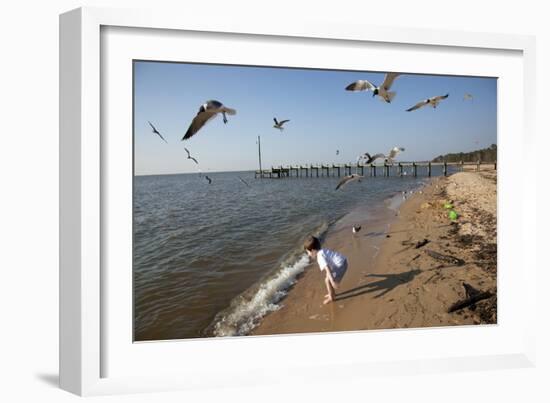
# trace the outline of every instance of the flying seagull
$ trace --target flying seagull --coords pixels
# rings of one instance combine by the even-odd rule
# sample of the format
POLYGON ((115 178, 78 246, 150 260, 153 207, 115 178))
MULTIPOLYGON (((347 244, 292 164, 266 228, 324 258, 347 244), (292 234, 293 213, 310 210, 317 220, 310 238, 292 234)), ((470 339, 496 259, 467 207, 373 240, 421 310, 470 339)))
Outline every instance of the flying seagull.
POLYGON ((157 134, 159 137, 167 143, 167 142, 164 138, 160 133, 149 120, 148 122, 151 127, 153 131, 153 133, 157 134))
POLYGON ((190 152, 187 148, 184 147, 184 149, 187 153, 187 159, 191 159, 192 160, 197 164, 198 164, 198 161, 193 157, 191 157, 190 152))
POLYGON ((391 92, 388 90, 392 87, 393 82, 401 73, 387 73, 384 78, 383 83, 378 87, 366 80, 359 80, 352 83, 348 85, 345 89, 349 91, 367 91, 371 90, 373 93, 373 97, 377 95, 381 98, 380 99, 388 103, 392 101, 396 94, 395 92, 391 92))
POLYGON ((369 164, 373 163, 376 159, 383 158, 385 158, 385 155, 381 153, 371 156, 369 153, 366 153, 361 157, 366 160, 365 163, 365 164, 369 164))
POLYGON ((250 187, 250 185, 243 179, 239 176, 238 179, 242 182, 248 187, 250 187))
POLYGON ((190 138, 198 132, 207 122, 215 117, 219 113, 221 113, 223 117, 223 122, 227 124, 227 119, 226 114, 231 115, 235 115, 237 110, 224 106, 221 102, 214 100, 209 100, 200 106, 198 113, 192 121, 185 135, 181 140, 186 140, 190 138))
POLYGON ((275 123, 275 125, 273 127, 280 130, 281 132, 284 128, 283 127, 283 124, 290 121, 291 120, 283 120, 279 122, 275 117, 273 119, 275 123))
POLYGON ((465 93, 463 99, 464 100, 473 100, 473 95, 468 93, 465 93))
POLYGON ((439 103, 440 102, 444 99, 445 99, 450 95, 448 94, 440 96, 435 96, 424 100, 416 104, 410 108, 405 111, 409 111, 407 112, 413 111, 427 105, 430 105, 435 109, 439 103))
POLYGON ((386 162, 388 162, 393 163, 393 159, 396 157, 399 152, 402 152, 406 150, 402 147, 395 147, 391 149, 390 152, 386 158, 386 162))
POLYGON ((359 180, 364 177, 362 176, 357 174, 354 174, 343 177, 343 178, 337 185, 335 189, 336 190, 343 186, 349 182, 356 180, 359 180))
POLYGON ((211 184, 212 182, 211 178, 210 178, 206 175, 205 174, 205 178, 208 182, 208 184, 211 184))

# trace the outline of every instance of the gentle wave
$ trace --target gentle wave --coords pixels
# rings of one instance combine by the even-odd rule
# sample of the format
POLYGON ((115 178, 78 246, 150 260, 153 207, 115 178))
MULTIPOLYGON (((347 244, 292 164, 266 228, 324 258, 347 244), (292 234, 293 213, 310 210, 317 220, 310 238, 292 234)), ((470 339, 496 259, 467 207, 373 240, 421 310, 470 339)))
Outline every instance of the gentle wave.
POLYGON ((251 187, 240 186, 237 176, 247 177, 254 173, 212 173, 214 183, 206 186, 193 175, 180 175, 136 178, 134 201, 134 330, 136 340, 157 340, 249 334, 265 315, 280 308, 283 299, 307 264, 301 245, 304 237, 312 232, 322 238, 329 225, 331 230, 338 231, 369 217, 376 217, 378 208, 388 207, 384 200, 402 192, 414 189, 422 182, 422 178, 371 178, 338 191, 333 190, 339 178, 298 178, 276 181, 251 181, 251 187))
POLYGON ((296 281, 297 276, 302 273, 309 263, 309 259, 306 254, 302 254, 298 260, 294 264, 286 265, 271 278, 261 284, 256 291, 250 293, 252 297, 246 297, 247 292, 233 300, 229 309, 218 314, 214 321, 214 325, 206 333, 210 332, 215 336, 237 336, 249 334, 253 328, 257 326, 260 320, 269 313, 278 310, 281 306, 277 304, 285 297, 289 289, 296 281))

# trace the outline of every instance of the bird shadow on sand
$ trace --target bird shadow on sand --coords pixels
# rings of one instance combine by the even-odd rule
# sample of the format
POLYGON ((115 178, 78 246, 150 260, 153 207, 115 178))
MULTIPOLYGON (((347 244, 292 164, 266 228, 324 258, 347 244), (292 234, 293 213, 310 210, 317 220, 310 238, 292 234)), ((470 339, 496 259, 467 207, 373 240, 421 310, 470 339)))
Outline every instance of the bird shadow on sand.
POLYGON ((370 277, 379 278, 380 280, 371 282, 343 292, 335 296, 335 300, 339 301, 358 296, 366 293, 381 292, 373 297, 378 299, 398 286, 405 284, 413 280, 416 276, 423 271, 416 269, 400 273, 392 274, 369 274, 365 277, 370 277))

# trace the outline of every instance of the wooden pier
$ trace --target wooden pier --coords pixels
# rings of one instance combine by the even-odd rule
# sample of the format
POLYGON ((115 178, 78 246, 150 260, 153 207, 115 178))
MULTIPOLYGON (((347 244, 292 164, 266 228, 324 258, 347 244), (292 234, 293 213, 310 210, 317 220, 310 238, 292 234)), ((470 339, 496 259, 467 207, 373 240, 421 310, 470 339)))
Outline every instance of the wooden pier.
POLYGON ((423 174, 428 177, 432 176, 432 171, 434 167, 441 167, 443 176, 447 176, 450 167, 454 167, 456 171, 462 171, 466 165, 475 167, 476 171, 480 171, 482 165, 490 165, 497 169, 497 162, 479 162, 401 162, 393 164, 386 163, 382 164, 315 164, 271 167, 271 169, 255 171, 255 178, 260 178, 277 179, 295 177, 338 177, 352 174, 353 173, 365 176, 393 176, 403 176, 410 175, 416 177, 423 174))

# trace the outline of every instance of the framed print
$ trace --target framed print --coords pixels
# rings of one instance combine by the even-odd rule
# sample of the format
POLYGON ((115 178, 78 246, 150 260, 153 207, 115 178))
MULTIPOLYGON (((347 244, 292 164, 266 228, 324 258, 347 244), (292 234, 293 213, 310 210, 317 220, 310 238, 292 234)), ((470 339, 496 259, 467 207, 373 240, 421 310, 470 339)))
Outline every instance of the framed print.
POLYGON ((316 380, 387 374, 525 367, 534 365, 534 349, 531 317, 534 303, 534 246, 526 235, 534 229, 536 212, 529 207, 529 194, 513 190, 531 185, 532 178, 516 168, 518 158, 528 158, 532 135, 530 90, 534 89, 534 39, 524 36, 378 28, 299 21, 280 27, 276 22, 185 20, 161 13, 84 8, 64 13, 60 19, 60 213, 60 383, 65 390, 85 395, 289 382, 298 377, 316 380), (325 345, 334 346, 335 354, 320 354, 325 345))

